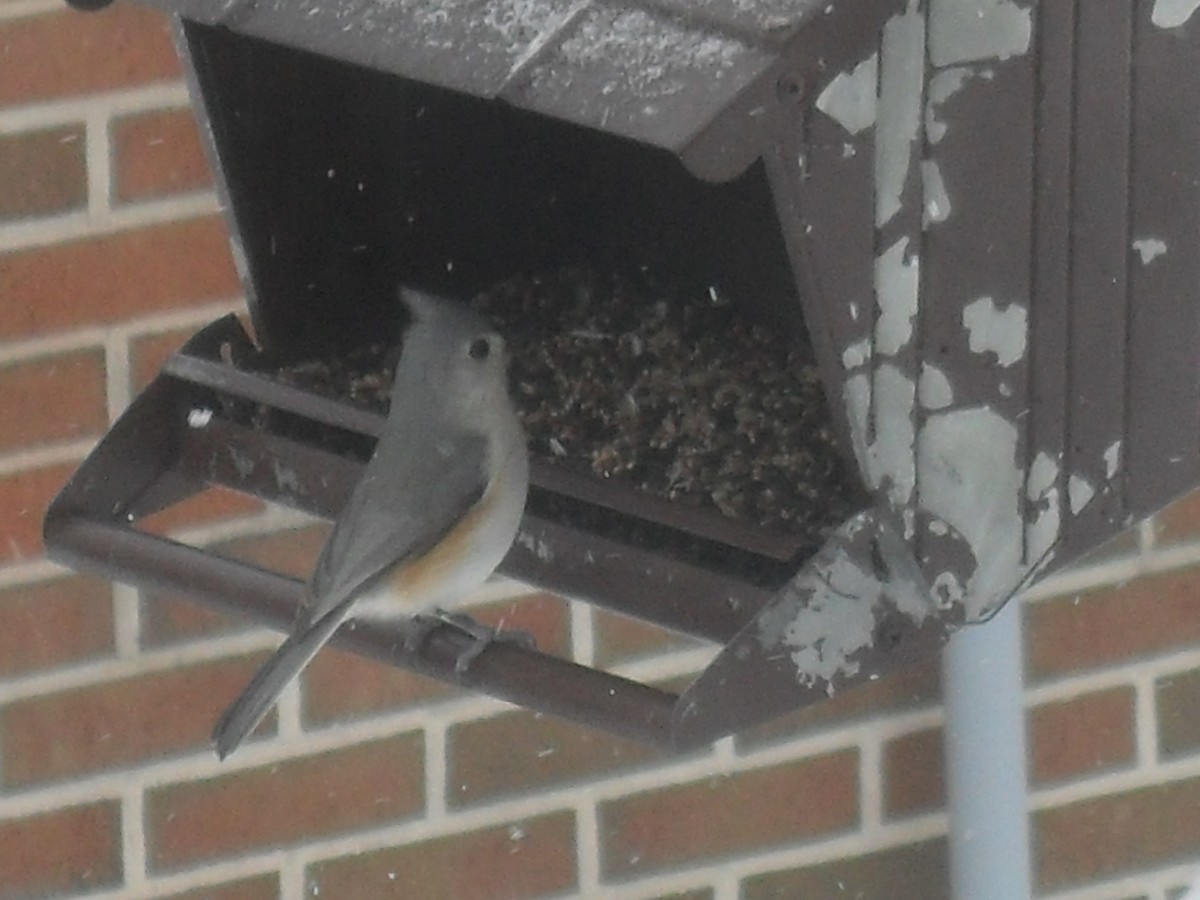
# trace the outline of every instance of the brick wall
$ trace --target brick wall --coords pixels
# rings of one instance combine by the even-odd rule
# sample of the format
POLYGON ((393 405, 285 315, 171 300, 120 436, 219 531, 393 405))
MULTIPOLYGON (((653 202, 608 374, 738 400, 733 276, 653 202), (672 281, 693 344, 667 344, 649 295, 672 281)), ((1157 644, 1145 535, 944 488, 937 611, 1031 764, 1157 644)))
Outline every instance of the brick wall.
MULTIPOLYGON (((220 219, 163 19, 124 2, 86 17, 49 0, 0 0, 0 509, 5 512, 0 540, 0 898, 42 896, 237 898, 300 897, 596 898, 940 898, 946 890, 938 667, 929 662, 681 760, 510 708, 339 653, 324 652, 251 742, 223 766, 206 745, 211 722, 279 638, 163 596, 149 596, 59 569, 41 558, 39 522, 47 500, 165 355, 201 324, 242 306, 220 219)), ((1200 502, 1191 497, 1026 600, 1031 811, 1038 892, 1055 900, 1164 900, 1180 896, 1200 855, 1200 502)), ((646 679, 671 680, 695 671, 705 653, 624 621, 499 581, 482 591, 483 616, 530 628, 542 645, 646 679)), ((231 554, 302 575, 321 541, 321 527, 233 495, 212 493, 163 516, 159 526, 231 554)))

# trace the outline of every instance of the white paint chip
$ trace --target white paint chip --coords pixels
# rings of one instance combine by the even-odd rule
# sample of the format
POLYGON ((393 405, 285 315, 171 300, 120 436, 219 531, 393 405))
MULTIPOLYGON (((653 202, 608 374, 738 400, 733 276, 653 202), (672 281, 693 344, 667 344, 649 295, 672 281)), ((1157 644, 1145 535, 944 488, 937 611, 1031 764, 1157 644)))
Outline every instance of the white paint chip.
POLYGON ((1027 337, 1027 315, 1025 307, 1013 302, 1003 309, 999 308, 991 296, 984 296, 965 306, 962 313, 962 325, 968 330, 969 346, 972 352, 979 354, 990 352, 995 354, 1000 365, 1007 367, 1019 362, 1025 354, 1027 337))
POLYGON ((1072 515, 1077 515, 1087 504, 1095 494, 1095 489, 1087 480, 1077 474, 1071 474, 1068 484, 1068 496, 1072 515))
POLYGON ((960 63, 1009 58, 1028 53, 1032 32, 1031 10, 1011 0, 930 0, 930 61, 938 68, 960 63))
POLYGON ((1200 0, 1156 0, 1151 16, 1152 23, 1159 28, 1175 28, 1186 24, 1200 7, 1200 0))
POLYGON ((842 356, 842 364, 847 371, 863 367, 871 358, 871 348, 869 339, 864 339, 844 348, 842 356))
POLYGON ((953 388, 945 373, 941 369, 930 363, 923 363, 918 386, 918 399, 921 406, 928 410, 942 409, 949 406, 953 403, 953 388))
POLYGON ((1122 441, 1118 439, 1106 449, 1103 455, 1106 466, 1106 477, 1111 480, 1117 473, 1120 463, 1122 445, 1122 441))
POLYGON ((1166 253, 1168 248, 1163 240, 1156 238, 1139 238, 1133 240, 1131 244, 1132 249, 1137 252, 1143 265, 1147 265, 1158 257, 1166 253))
POLYGON ((939 165, 933 160, 923 160, 921 164, 924 207, 923 223, 925 228, 943 222, 949 217, 952 208, 939 165))
POLYGON ((906 11, 890 19, 884 27, 880 63, 880 82, 875 141, 876 225, 883 226, 899 212, 904 187, 909 178, 922 120, 922 98, 925 80, 925 19, 917 0, 909 0, 906 11))
POLYGON ((919 258, 908 255, 909 239, 906 235, 897 240, 877 258, 875 266, 875 284, 879 314, 875 329, 875 350, 882 355, 895 355, 912 340, 913 326, 919 303, 919 258))
POLYGON ((816 107, 839 123, 848 133, 855 135, 875 124, 876 112, 878 56, 873 54, 850 71, 841 73, 832 80, 817 98, 816 107))

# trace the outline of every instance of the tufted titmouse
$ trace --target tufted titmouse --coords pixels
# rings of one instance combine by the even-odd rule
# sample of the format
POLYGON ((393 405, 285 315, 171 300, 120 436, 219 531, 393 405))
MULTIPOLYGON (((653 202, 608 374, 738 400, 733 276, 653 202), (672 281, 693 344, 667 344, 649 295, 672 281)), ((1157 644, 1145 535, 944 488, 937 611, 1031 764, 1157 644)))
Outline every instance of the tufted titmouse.
MULTIPOLYGON (((348 618, 397 621, 434 608, 441 619, 459 625, 479 641, 488 641, 487 629, 463 617, 450 617, 436 607, 476 588, 490 575, 511 546, 523 511, 528 485, 528 459, 523 432, 507 391, 505 342, 478 315, 453 303, 409 290, 400 293, 413 315, 396 368, 389 416, 370 462, 330 534, 311 577, 292 632, 218 721, 213 733, 218 755, 224 759, 261 720, 281 692, 348 618)), ((409 624, 410 636, 429 631, 409 624)))

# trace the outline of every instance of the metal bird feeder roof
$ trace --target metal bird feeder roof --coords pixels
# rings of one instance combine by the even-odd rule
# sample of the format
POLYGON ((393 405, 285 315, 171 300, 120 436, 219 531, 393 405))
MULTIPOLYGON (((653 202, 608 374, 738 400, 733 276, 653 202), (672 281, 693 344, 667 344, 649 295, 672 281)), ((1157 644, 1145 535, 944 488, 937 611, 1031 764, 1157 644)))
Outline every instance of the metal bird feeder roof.
POLYGON ((709 668, 678 695, 511 644, 492 645, 464 674, 454 672, 462 635, 442 628, 416 656, 373 627, 341 632, 335 642, 386 661, 665 747, 689 747, 817 700, 935 650, 955 627, 993 615, 1012 595, 1200 483, 1199 253, 1200 217, 1200 15, 1186 3, 903 2, 498 0, 332 0, 320 3, 160 0, 172 14, 229 214, 258 344, 230 317, 198 333, 111 429, 47 513, 46 544, 56 558, 141 585, 165 586, 286 630, 302 584, 140 531, 136 520, 215 483, 332 517, 351 491, 382 415, 279 380, 277 367, 399 339, 394 290, 401 282, 465 298, 515 274, 583 263, 662 270, 698 289, 707 284, 807 348, 828 400, 823 420, 845 454, 845 484, 823 486, 816 529, 797 535, 730 520, 535 459, 533 500, 502 572, 721 645, 709 668))

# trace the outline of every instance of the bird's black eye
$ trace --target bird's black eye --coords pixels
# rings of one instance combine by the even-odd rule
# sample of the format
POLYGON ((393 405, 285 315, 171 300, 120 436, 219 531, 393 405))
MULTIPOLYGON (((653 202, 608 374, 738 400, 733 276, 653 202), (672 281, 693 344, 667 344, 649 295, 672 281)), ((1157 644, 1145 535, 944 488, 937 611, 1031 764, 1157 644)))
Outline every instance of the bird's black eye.
POLYGON ((490 342, 485 338, 477 338, 470 344, 468 352, 473 359, 480 360, 484 360, 488 358, 491 350, 490 342))

